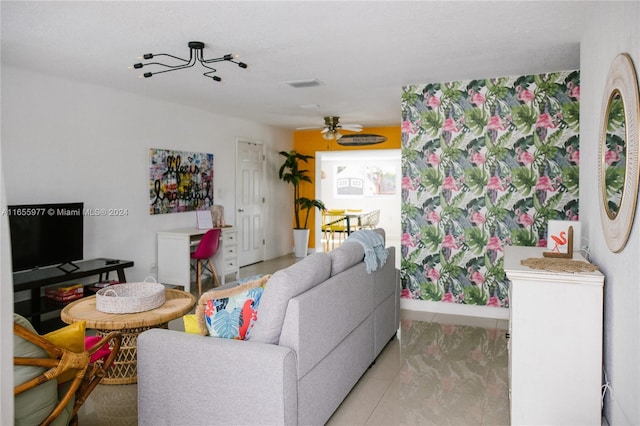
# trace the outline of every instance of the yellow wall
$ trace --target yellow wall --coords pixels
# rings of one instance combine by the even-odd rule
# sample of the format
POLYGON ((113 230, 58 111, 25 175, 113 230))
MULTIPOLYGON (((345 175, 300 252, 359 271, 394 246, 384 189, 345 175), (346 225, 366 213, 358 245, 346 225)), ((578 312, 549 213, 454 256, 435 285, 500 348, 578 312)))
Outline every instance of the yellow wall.
MULTIPOLYGON (((365 128, 358 134, 373 134, 387 136, 387 141, 376 145, 356 146, 344 146, 340 145, 334 140, 328 141, 323 138, 319 130, 294 131, 294 149, 298 152, 302 154, 315 156, 317 151, 337 151, 383 149, 401 149, 401 131, 399 126, 392 126, 390 127, 377 127, 365 128)), ((314 181, 312 185, 304 182, 301 185, 301 196, 315 199, 315 158, 308 161, 309 177, 310 175, 314 181)), ((314 209, 309 217, 310 233, 309 242, 310 248, 315 248, 315 215, 318 211, 314 209)), ((343 135, 352 134, 355 132, 341 131, 343 135)))

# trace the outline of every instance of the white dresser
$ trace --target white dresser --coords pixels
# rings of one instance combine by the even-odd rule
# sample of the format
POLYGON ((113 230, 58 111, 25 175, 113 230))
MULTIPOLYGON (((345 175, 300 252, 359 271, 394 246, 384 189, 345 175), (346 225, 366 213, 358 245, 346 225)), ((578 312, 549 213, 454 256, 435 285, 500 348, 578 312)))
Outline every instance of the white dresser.
MULTIPOLYGON (((560 273, 532 269, 519 263, 522 259, 543 257, 542 252, 549 250, 542 248, 513 246, 505 248, 504 268, 510 283, 510 318, 509 361, 511 425, 601 425, 601 410, 603 293, 604 276, 600 272, 560 273)), ((574 260, 585 260, 575 254, 574 260)))
MULTIPOLYGON (((191 227, 157 232, 158 254, 158 279, 159 283, 184 286, 185 291, 190 292, 191 274, 191 262, 190 255, 195 249, 203 235, 208 231, 192 228, 191 227)), ((227 276, 233 274, 235 281, 239 279, 238 247, 237 243, 238 237, 237 228, 231 227, 221 228, 220 246, 212 260, 216 271, 219 276, 221 285, 225 284, 227 276)))

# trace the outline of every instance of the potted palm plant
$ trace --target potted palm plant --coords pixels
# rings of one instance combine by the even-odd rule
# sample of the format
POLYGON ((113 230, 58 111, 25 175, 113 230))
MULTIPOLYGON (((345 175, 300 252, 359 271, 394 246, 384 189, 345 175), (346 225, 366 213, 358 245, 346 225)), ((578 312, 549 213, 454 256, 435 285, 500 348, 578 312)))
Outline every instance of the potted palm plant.
POLYGON ((278 153, 286 158, 279 170, 279 178, 285 182, 290 183, 293 187, 294 214, 295 226, 293 231, 294 235, 294 239, 295 253, 296 257, 305 257, 307 253, 309 235, 308 222, 310 212, 314 207, 322 211, 326 209, 325 206, 321 200, 305 198, 300 196, 300 183, 305 182, 312 183, 312 179, 308 174, 308 170, 299 168, 301 162, 307 163, 314 156, 304 155, 293 150, 288 152, 284 150, 278 153), (305 211, 303 223, 301 220, 302 211, 305 211))

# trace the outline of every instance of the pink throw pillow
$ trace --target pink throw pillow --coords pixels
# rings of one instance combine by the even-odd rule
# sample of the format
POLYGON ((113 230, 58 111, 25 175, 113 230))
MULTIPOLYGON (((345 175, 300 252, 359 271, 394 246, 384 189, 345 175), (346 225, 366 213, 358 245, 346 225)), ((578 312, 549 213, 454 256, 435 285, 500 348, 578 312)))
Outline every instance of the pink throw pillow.
MULTIPOLYGON (((102 347, 91 356, 90 361, 92 363, 96 361, 101 359, 106 361, 107 357, 111 354, 111 350, 108 343, 105 343, 102 347)), ((86 336, 85 339, 85 350, 89 350, 91 348, 100 341, 101 337, 97 336, 86 336)))

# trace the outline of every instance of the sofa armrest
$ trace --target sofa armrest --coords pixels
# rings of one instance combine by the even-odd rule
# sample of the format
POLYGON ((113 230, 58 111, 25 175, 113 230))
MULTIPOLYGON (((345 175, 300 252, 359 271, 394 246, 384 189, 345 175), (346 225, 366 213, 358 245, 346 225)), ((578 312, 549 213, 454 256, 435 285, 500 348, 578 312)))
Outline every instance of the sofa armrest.
POLYGON ((137 359, 138 367, 138 419, 140 425, 164 425, 187 424, 195 425, 238 424, 297 424, 297 379, 295 353, 289 348, 269 344, 209 337, 162 329, 153 329, 144 332, 138 338, 137 359))

